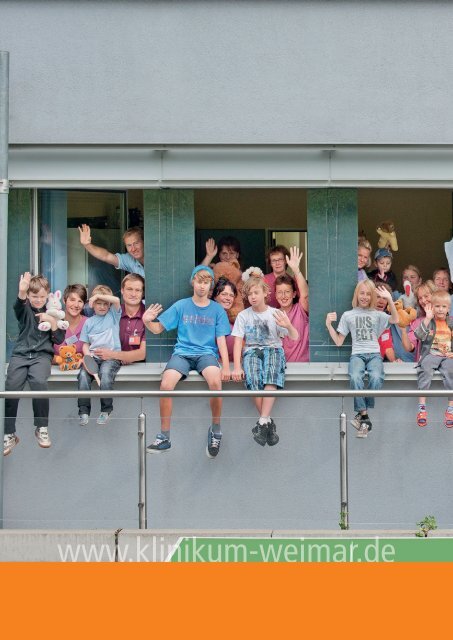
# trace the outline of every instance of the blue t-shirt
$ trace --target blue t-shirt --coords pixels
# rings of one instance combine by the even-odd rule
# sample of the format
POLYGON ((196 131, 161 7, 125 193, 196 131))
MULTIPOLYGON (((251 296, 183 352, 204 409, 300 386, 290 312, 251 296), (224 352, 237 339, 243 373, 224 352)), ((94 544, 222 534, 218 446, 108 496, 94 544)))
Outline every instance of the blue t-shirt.
POLYGON ((105 348, 117 351, 121 350, 119 331, 119 325, 122 313, 121 307, 118 311, 112 305, 107 313, 103 316, 99 315, 95 315, 87 319, 82 329, 80 340, 89 344, 91 350, 98 348, 105 348))
POLYGON ((230 324, 226 313, 221 305, 211 300, 208 306, 202 307, 195 304, 191 298, 186 298, 178 301, 158 317, 158 321, 162 324, 167 331, 177 329, 178 333, 177 340, 173 353, 177 355, 186 356, 213 355, 218 358, 216 338, 230 334, 230 324))
POLYGON ((145 274, 144 267, 138 260, 132 257, 129 253, 125 253, 121 254, 117 253, 115 254, 119 261, 117 269, 121 269, 130 273, 135 273, 140 275, 145 279, 145 274))

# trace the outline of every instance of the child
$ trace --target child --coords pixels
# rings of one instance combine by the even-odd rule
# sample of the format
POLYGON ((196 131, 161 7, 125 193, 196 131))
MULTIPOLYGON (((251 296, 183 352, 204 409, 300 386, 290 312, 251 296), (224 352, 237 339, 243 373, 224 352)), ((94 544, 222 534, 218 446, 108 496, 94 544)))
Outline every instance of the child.
MULTIPOLYGON (((65 336, 65 331, 57 328, 57 320, 46 313, 45 305, 51 288, 46 278, 41 275, 31 277, 31 273, 27 272, 20 276, 18 295, 13 309, 19 324, 19 335, 13 350, 8 369, 5 386, 6 391, 22 391, 27 381, 32 390, 44 391, 48 389, 47 380, 50 374, 53 354, 53 344, 61 343, 65 336), (51 331, 42 331, 37 327, 42 320, 51 323, 51 331)), ((33 402, 35 433, 39 446, 43 448, 50 448, 51 442, 48 431, 49 402, 48 398, 35 398, 33 402)), ((15 431, 15 425, 19 399, 5 399, 4 456, 8 455, 19 441, 15 431)))
MULTIPOLYGON (((152 304, 144 313, 143 320, 146 327, 154 334, 177 329, 177 340, 172 356, 164 369, 160 390, 172 391, 181 379, 185 379, 191 370, 195 370, 203 376, 211 390, 221 390, 222 382, 230 379, 229 361, 225 337, 231 332, 227 315, 222 306, 209 298, 209 294, 214 285, 214 274, 210 266, 200 265, 193 269, 190 281, 193 288, 193 296, 176 302, 168 310, 161 314, 162 308, 161 304, 152 304), (218 361, 219 351, 222 365, 218 361)), ((160 403, 161 429, 154 442, 147 447, 147 453, 159 453, 168 451, 171 447, 170 426, 172 411, 172 398, 161 398, 160 403)), ((210 459, 215 458, 219 451, 222 436, 220 425, 222 398, 213 398, 210 402, 212 417, 212 423, 208 430, 206 453, 210 459)))
POLYGON ((391 272, 392 259, 393 257, 391 252, 385 248, 379 248, 375 253, 375 264, 377 268, 368 274, 368 278, 374 282, 377 285, 385 283, 389 285, 393 291, 397 291, 397 283, 396 276, 392 270, 391 272))
MULTIPOLYGON (((99 367, 100 390, 112 390, 114 381, 121 364, 120 360, 115 359, 103 360, 95 354, 96 349, 109 349, 115 351, 121 351, 119 335, 119 325, 121 317, 121 308, 119 298, 112 295, 112 291, 108 286, 100 285, 95 287, 89 300, 89 305, 94 311, 95 315, 87 319, 82 329, 80 339, 83 344, 83 354, 93 356, 99 367)), ((101 412, 96 421, 100 425, 105 425, 110 418, 113 408, 113 398, 101 398, 101 412)), ((78 398, 80 427, 88 425, 91 408, 91 402, 89 398, 78 398)), ((82 367, 78 377, 78 390, 90 390, 94 376, 82 367)))
MULTIPOLYGON (((415 335, 421 343, 421 354, 417 369, 418 381, 418 388, 422 390, 429 389, 434 371, 438 370, 441 374, 445 389, 453 390, 453 343, 452 339, 453 319, 448 316, 451 302, 449 291, 437 290, 432 294, 431 303, 427 303, 425 307, 425 317, 415 331, 415 335)), ((426 397, 419 397, 419 410, 417 416, 417 424, 421 427, 427 427, 426 397)), ((453 427, 453 399, 449 399, 448 407, 445 413, 445 425, 448 429, 453 427)))
MULTIPOLYGON (((383 363, 378 342, 378 338, 389 323, 397 323, 399 319, 398 314, 389 291, 382 287, 376 288, 370 279, 357 284, 352 301, 352 310, 345 312, 340 319, 337 332, 332 326, 332 322, 337 321, 337 314, 333 312, 328 313, 326 317, 326 326, 332 339, 339 348, 343 344, 346 336, 351 332, 352 350, 349 365, 350 388, 355 389, 364 389, 364 374, 368 373, 369 385, 370 389, 376 390, 381 388, 384 380, 383 363), (387 299, 391 314, 390 318, 385 312, 375 310, 377 290, 382 297, 387 299)), ((354 408, 356 415, 350 423, 358 430, 357 437, 365 438, 372 427, 367 410, 374 407, 374 397, 354 397, 354 408)))
POLYGON ((275 294, 279 308, 287 314, 291 322, 298 332, 299 338, 296 342, 287 337, 283 338, 283 345, 285 356, 287 362, 309 362, 309 331, 308 308, 308 285, 300 270, 299 266, 302 254, 296 246, 290 249, 290 256, 285 258, 287 263, 294 273, 294 280, 290 275, 286 273, 277 277, 275 281, 275 294))
POLYGON ((363 238, 359 238, 358 243, 358 276, 357 280, 360 282, 368 278, 365 268, 371 267, 371 261, 370 257, 372 249, 371 244, 367 240, 363 238))
MULTIPOLYGON (((234 351, 234 363, 233 380, 239 381, 245 378, 245 387, 250 390, 274 390, 284 387, 286 362, 281 338, 287 335, 295 342, 299 336, 285 312, 267 306, 266 301, 270 286, 260 277, 252 276, 244 283, 243 294, 251 306, 238 314, 231 334, 235 336, 234 351), (242 370, 241 357, 243 338, 245 342, 242 370)), ((263 447, 266 443, 272 447, 278 443, 279 437, 276 432, 276 426, 271 417, 271 413, 275 398, 271 397, 255 398, 254 401, 260 417, 252 431, 254 440, 263 447)))

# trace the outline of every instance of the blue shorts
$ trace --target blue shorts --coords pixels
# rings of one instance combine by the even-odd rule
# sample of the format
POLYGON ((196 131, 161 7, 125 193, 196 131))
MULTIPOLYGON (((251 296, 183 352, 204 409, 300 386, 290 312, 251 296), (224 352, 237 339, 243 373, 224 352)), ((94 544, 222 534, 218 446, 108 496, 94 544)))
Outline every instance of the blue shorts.
POLYGON ((245 374, 245 385, 248 390, 263 390, 265 385, 274 385, 278 388, 284 388, 286 361, 283 348, 264 347, 249 350, 245 352, 243 359, 243 367, 245 374))
POLYGON ((164 371, 169 370, 169 369, 178 371, 182 375, 182 379, 186 378, 191 370, 196 370, 201 375, 204 369, 210 366, 214 366, 220 368, 219 362, 214 355, 206 354, 205 355, 195 356, 190 356, 172 355, 166 366, 164 371))

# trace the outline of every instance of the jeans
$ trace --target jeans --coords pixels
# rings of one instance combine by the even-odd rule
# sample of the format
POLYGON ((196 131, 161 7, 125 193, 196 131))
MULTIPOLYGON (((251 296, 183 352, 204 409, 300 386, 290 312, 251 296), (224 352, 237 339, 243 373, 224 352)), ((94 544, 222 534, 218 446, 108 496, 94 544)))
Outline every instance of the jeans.
MULTIPOLYGON (((95 358, 99 365, 100 390, 112 390, 114 381, 121 364, 120 360, 102 360, 95 358)), ((78 389, 82 391, 86 391, 91 389, 91 385, 94 378, 83 367, 79 370, 78 383, 78 389)), ((79 415, 86 414, 90 415, 91 407, 91 400, 88 398, 78 398, 79 415)), ((101 412, 111 413, 113 409, 113 398, 101 398, 101 412)))
MULTIPOLYGON (((351 355, 349 365, 350 388, 356 390, 361 390, 365 388, 364 383, 364 378, 366 371, 368 374, 368 388, 372 390, 378 390, 382 387, 384 380, 383 360, 379 353, 366 353, 364 354, 357 354, 351 355)), ((354 397, 354 411, 357 413, 361 411, 365 411, 369 408, 374 408, 375 399, 371 397, 354 397)))

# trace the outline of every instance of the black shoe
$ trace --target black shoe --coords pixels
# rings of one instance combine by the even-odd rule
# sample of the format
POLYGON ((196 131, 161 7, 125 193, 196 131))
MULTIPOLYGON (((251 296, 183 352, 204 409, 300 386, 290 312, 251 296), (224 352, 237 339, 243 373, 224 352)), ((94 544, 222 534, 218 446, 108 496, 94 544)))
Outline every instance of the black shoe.
POLYGON ((268 431, 268 424, 261 425, 258 420, 255 426, 252 430, 253 437, 256 442, 261 446, 265 446, 267 441, 268 431))
POLYGON ((277 444, 279 441, 279 437, 277 433, 276 432, 276 426, 272 418, 270 424, 268 424, 267 443, 269 446, 273 446, 277 444))
POLYGON ((222 435, 220 432, 213 432, 211 426, 208 431, 208 437, 206 451, 207 456, 212 459, 216 457, 219 451, 222 435))

